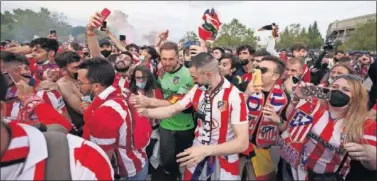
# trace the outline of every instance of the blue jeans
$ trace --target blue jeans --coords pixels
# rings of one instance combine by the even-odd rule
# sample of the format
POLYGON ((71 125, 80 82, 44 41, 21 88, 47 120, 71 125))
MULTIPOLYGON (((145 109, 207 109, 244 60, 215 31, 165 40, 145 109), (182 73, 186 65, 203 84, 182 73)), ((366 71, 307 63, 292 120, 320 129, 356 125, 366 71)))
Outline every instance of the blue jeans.
POLYGON ((147 179, 148 171, 149 162, 147 161, 145 165, 140 172, 135 175, 136 176, 128 177, 129 178, 125 177, 122 177, 118 180, 132 180, 145 181, 147 179))

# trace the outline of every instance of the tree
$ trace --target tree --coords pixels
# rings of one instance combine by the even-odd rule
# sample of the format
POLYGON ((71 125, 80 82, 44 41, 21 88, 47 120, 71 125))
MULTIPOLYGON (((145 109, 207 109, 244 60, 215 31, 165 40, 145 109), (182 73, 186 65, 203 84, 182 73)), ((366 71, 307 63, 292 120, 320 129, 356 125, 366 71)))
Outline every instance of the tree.
POLYGON ((184 43, 188 41, 199 41, 198 35, 193 31, 190 31, 186 32, 184 36, 179 40, 179 43, 184 43))
POLYGON ((79 35, 84 33, 85 35, 86 31, 86 28, 83 26, 75 26, 77 27, 73 27, 71 31, 72 36, 77 37, 79 35))
POLYGON ((240 23, 237 19, 233 19, 230 23, 222 25, 221 29, 219 33, 218 37, 214 43, 215 46, 226 47, 231 48, 235 48, 241 45, 247 44, 253 46, 257 45, 256 44, 256 38, 254 37, 254 33, 251 29, 240 23))
POLYGON ((337 40, 333 42, 333 46, 335 50, 339 50, 337 49, 343 44, 342 41, 338 40, 337 40))
POLYGON ((318 29, 318 26, 316 20, 313 24, 309 25, 308 29, 307 29, 299 24, 292 24, 285 28, 283 32, 281 33, 278 41, 276 45, 276 48, 280 49, 285 48, 290 48, 293 44, 298 42, 303 43, 308 46, 309 49, 316 49, 321 47, 324 43, 324 41, 318 29))
POLYGON ((51 12, 45 8, 41 8, 39 12, 35 12, 29 9, 21 10, 23 9, 14 9, 12 12, 8 11, 1 13, 1 39, 12 39, 20 41, 31 40, 36 35, 40 37, 46 37, 48 34, 50 29, 56 29, 58 36, 68 36, 70 32, 72 27, 66 22, 66 17, 61 13, 57 13, 51 12))
POLYGON ((344 43, 347 48, 351 50, 362 50, 375 51, 377 50, 376 41, 376 20, 369 20, 364 24, 360 24, 356 29, 350 36, 348 40, 344 43))

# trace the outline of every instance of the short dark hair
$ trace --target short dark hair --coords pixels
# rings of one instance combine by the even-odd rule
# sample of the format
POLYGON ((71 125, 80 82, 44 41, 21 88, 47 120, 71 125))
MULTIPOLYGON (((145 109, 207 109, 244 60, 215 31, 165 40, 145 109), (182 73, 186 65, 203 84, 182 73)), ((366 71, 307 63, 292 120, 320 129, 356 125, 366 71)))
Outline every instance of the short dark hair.
POLYGON ((231 68, 235 68, 239 66, 239 61, 237 57, 229 53, 224 53, 226 54, 223 54, 219 61, 220 63, 221 61, 221 60, 225 59, 229 59, 231 62, 231 68))
POLYGON ((138 88, 137 89, 136 83, 136 79, 135 77, 136 71, 141 71, 143 75, 147 77, 147 81, 144 89, 147 94, 153 93, 152 92, 153 90, 157 88, 156 81, 153 74, 152 73, 145 65, 138 65, 140 66, 136 66, 132 74, 131 80, 130 83, 130 89, 132 93, 136 93, 138 88))
POLYGON ((107 59, 100 57, 94 57, 83 62, 79 65, 79 69, 87 69, 88 71, 86 77, 90 82, 91 83, 98 83, 102 85, 104 87, 108 87, 112 85, 114 81, 115 75, 115 71, 111 64, 107 61, 107 59))
POLYGON ((132 60, 133 58, 133 57, 132 53, 131 53, 127 51, 124 51, 119 54, 123 54, 128 55, 132 60))
POLYGON ((176 43, 172 42, 168 42, 164 43, 164 44, 160 46, 160 55, 162 51, 165 50, 175 50, 175 51, 178 56, 179 52, 178 45, 176 43))
POLYGON ((70 44, 74 51, 78 51, 83 49, 82 48, 81 45, 75 42, 71 42, 70 44))
POLYGON ((151 56, 151 59, 155 60, 159 58, 158 51, 157 53, 156 49, 151 46, 144 46, 139 49, 144 50, 146 50, 148 54, 152 55, 151 56))
POLYGON ((285 63, 278 57, 274 56, 264 56, 262 59, 262 61, 270 61, 275 63, 277 71, 276 73, 280 74, 281 77, 284 74, 286 67, 285 63))
POLYGON ((53 51, 56 53, 59 47, 59 44, 57 40, 53 39, 45 38, 46 37, 43 37, 35 39, 30 42, 30 47, 32 48, 38 45, 43 49, 48 52, 53 51))
POLYGON ((214 57, 210 54, 206 52, 202 52, 198 54, 193 57, 192 58, 191 62, 191 66, 193 66, 198 69, 203 67, 205 65, 209 63, 214 60, 214 57))
POLYGON ((340 50, 338 50, 334 52, 334 55, 341 54, 345 54, 344 51, 340 50))
POLYGON ((293 53, 295 51, 299 51, 303 49, 306 50, 308 50, 307 46, 305 44, 301 43, 296 43, 292 45, 291 48, 291 52, 293 53))
POLYGON ((139 46, 135 45, 137 44, 132 43, 128 45, 127 44, 126 48, 129 52, 131 48, 135 48, 137 51, 138 53, 139 51, 139 46))
POLYGON ((55 58, 55 62, 59 67, 60 68, 64 68, 68 65, 75 62, 79 62, 81 58, 79 54, 77 52, 71 51, 63 51, 65 52, 58 53, 56 57, 55 58))
POLYGON ((228 51, 233 54, 233 50, 229 48, 224 48, 224 52, 227 51, 228 51))
POLYGON ((2 64, 16 64, 20 65, 24 64, 29 65, 29 62, 25 56, 20 54, 10 52, 6 51, 0 51, 0 60, 2 64))
POLYGON ((236 51, 237 55, 239 55, 241 51, 246 50, 247 49, 250 54, 254 54, 255 52, 255 50, 252 46, 248 45, 242 45, 238 47, 236 51))
POLYGON ((219 50, 223 55, 225 52, 225 50, 223 48, 219 47, 215 47, 212 49, 212 53, 214 50, 219 50))
POLYGON ((266 56, 270 56, 270 53, 267 52, 266 49, 261 49, 257 51, 252 55, 255 57, 266 56))

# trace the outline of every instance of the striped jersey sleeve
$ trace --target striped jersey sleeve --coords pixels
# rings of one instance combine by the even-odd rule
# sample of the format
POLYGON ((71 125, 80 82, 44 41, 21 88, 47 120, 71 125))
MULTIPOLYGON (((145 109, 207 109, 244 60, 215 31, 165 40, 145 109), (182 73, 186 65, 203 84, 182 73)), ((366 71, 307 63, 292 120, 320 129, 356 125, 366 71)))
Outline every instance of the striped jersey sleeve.
POLYGON ((377 145, 376 140, 377 142, 377 134, 376 121, 372 120, 373 119, 369 119, 365 121, 364 126, 363 144, 367 143, 365 144, 371 145, 376 147, 377 145))

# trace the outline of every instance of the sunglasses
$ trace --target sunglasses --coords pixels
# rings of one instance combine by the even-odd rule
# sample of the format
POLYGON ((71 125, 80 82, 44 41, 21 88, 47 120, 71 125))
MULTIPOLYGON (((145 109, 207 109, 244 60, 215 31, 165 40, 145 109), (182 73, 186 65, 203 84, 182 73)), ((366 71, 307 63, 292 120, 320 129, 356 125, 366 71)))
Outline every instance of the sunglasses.
POLYGON ((258 66, 254 68, 261 70, 261 73, 264 74, 268 72, 268 68, 264 67, 262 67, 258 66))

